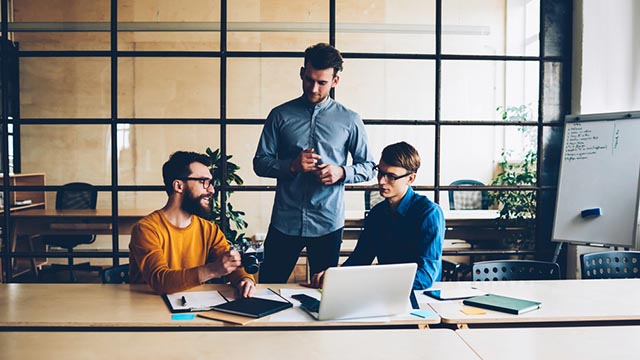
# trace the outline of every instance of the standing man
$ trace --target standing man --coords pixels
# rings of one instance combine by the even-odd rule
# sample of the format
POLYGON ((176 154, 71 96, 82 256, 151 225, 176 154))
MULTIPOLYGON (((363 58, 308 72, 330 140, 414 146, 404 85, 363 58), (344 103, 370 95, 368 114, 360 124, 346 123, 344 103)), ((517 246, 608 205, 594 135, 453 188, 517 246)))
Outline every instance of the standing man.
POLYGON ((209 170, 210 160, 206 155, 190 152, 179 151, 174 153, 163 166, 163 178, 166 191, 169 197, 165 206, 141 219, 133 228, 129 247, 130 251, 130 278, 132 283, 147 283, 151 288, 160 293, 172 293, 182 291, 199 285, 211 279, 228 275, 232 283, 243 297, 251 296, 255 288, 254 278, 245 272, 241 265, 241 259, 238 251, 232 251, 223 233, 217 225, 199 216, 205 216, 210 210, 210 204, 214 191, 211 174, 209 170))
POLYGON ((265 256, 260 273, 260 281, 266 283, 285 283, 294 267, 301 251, 306 246, 311 273, 316 273, 337 265, 344 224, 344 187, 346 183, 357 183, 372 179, 373 158, 369 151, 364 125, 359 115, 329 97, 330 90, 338 85, 343 60, 338 50, 328 44, 321 43, 305 49, 304 65, 300 70, 303 95, 273 109, 267 119, 253 160, 254 170, 258 176, 277 178, 277 185, 270 226, 265 243, 265 256), (347 165, 347 158, 350 153, 353 160, 352 165, 347 165))
MULTIPOLYGON (((418 265, 413 285, 414 290, 430 288, 433 283, 441 279, 442 255, 442 248, 444 240, 445 224, 443 213, 439 205, 432 202, 425 196, 415 193, 411 187, 420 166, 420 157, 415 148, 406 142, 400 142, 386 147, 383 151, 377 169, 377 175, 380 194, 385 200, 375 205, 366 218, 364 227, 353 253, 342 266, 370 265, 376 256, 379 264, 414 263, 418 265)), ((313 274, 311 287, 321 287, 324 272, 313 274)))

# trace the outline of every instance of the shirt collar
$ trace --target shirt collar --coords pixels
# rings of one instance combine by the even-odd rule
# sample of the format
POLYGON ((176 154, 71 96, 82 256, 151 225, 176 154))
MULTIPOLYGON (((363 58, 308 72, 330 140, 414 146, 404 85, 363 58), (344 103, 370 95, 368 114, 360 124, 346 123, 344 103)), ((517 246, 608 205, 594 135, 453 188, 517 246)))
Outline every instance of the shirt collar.
POLYGON ((303 93, 300 98, 300 99, 305 106, 306 107, 312 110, 322 110, 328 107, 334 100, 329 96, 322 102, 318 104, 313 104, 308 101, 306 97, 305 97, 303 93))
POLYGON ((409 186, 405 194, 398 205, 396 209, 396 212, 400 215, 405 216, 408 211, 411 204, 414 193, 413 189, 409 186))

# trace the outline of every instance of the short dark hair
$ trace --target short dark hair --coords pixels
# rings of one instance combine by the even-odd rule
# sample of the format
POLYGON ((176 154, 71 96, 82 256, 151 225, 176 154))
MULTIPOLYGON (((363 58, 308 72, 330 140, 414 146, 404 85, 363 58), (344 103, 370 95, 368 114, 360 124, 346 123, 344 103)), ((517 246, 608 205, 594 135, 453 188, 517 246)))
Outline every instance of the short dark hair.
POLYGON ((331 45, 326 43, 319 43, 309 47, 305 50, 304 61, 305 68, 309 63, 314 69, 321 70, 330 68, 334 68, 334 76, 336 76, 338 72, 343 70, 343 59, 339 51, 331 45))
POLYGON ((181 151, 177 151, 170 155, 169 160, 165 162, 162 168, 162 174, 166 192, 170 195, 173 193, 173 186, 172 184, 174 180, 188 177, 191 173, 189 166, 195 162, 201 163, 207 167, 210 167, 212 163, 210 159, 207 155, 194 152, 181 151))
POLYGON ((396 166, 401 167, 413 173, 417 173, 421 162, 420 157, 416 149, 411 145, 403 141, 398 143, 392 144, 384 148, 380 159, 386 164, 390 166, 396 166))

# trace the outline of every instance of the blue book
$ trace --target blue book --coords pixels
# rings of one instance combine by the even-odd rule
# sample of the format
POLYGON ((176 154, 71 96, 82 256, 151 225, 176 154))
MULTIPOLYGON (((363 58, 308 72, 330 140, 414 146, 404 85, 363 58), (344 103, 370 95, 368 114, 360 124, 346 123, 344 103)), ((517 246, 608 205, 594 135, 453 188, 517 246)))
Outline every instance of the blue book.
POLYGON ((463 300, 464 305, 472 306, 519 315, 531 311, 541 308, 541 303, 533 301, 491 294, 485 294, 487 295, 478 296, 463 300))

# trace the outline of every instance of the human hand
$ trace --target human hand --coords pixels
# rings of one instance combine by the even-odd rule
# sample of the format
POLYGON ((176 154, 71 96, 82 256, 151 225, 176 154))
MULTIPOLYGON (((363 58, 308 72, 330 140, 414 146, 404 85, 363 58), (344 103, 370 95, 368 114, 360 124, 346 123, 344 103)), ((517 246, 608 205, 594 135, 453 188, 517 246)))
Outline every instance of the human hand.
POLYGON ((241 265, 241 257, 238 251, 231 250, 221 255, 215 262, 209 263, 211 272, 213 273, 214 277, 218 278, 227 275, 235 270, 241 265))
POLYGON ((247 278, 243 278, 236 286, 236 289, 238 293, 238 295, 244 298, 252 297, 255 291, 255 284, 251 279, 247 278))
POLYGON ((291 161, 290 168, 291 173, 306 172, 317 170, 317 162, 321 159, 320 155, 314 153, 314 149, 310 148, 302 151, 296 158, 291 161))
POLYGON ((327 164, 322 164, 317 166, 318 169, 315 172, 315 174, 323 185, 331 185, 336 183, 341 180, 345 177, 345 172, 343 167, 335 165, 327 164))
POLYGON ((300 284, 303 286, 313 288, 322 288, 323 284, 324 276, 325 271, 322 271, 313 275, 312 275, 310 283, 306 284, 300 284))

